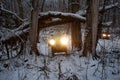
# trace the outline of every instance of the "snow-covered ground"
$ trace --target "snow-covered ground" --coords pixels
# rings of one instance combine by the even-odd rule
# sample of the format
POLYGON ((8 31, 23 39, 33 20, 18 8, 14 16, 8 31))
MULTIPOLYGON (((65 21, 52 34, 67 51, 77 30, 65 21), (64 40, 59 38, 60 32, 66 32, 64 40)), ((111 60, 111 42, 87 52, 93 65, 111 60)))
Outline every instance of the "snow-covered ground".
POLYGON ((101 59, 93 60, 93 59, 90 53, 88 56, 89 57, 81 57, 80 55, 82 54, 80 50, 80 52, 75 51, 70 54, 72 55, 58 55, 52 58, 47 56, 46 55, 50 54, 48 52, 48 48, 45 42, 40 42, 40 45, 38 45, 39 49, 40 49, 41 53, 45 53, 45 56, 41 55, 43 56, 36 56, 33 54, 30 55, 29 46, 27 46, 26 51, 25 49, 24 54, 19 57, 14 59, 10 59, 9 61, 1 61, 0 64, 0 80, 74 80, 69 78, 77 77, 75 80, 116 80, 120 80, 120 66, 119 68, 120 62, 120 41, 119 39, 115 40, 104 40, 100 39, 99 42, 97 49, 98 53, 98 55, 102 56, 101 59), (104 55, 104 59, 103 57, 104 55))
POLYGON ((69 56, 65 56, 61 55, 53 57, 54 58, 44 57, 42 56, 38 57, 31 55, 25 54, 27 55, 21 56, 21 58, 15 60, 11 60, 6 62, 1 62, 0 67, 0 80, 58 80, 59 76, 60 69, 61 71, 61 80, 65 80, 69 77, 73 75, 76 75, 78 78, 78 80, 103 80, 102 77, 106 79, 104 80, 119 80, 120 78, 120 73, 118 71, 120 68, 119 69, 120 59, 118 62, 117 59, 112 58, 112 56, 109 56, 111 60, 108 60, 105 66, 103 67, 101 60, 93 60, 91 56, 87 57, 88 58, 83 57, 79 57, 80 52, 74 52, 76 53, 69 56), (42 69, 44 66, 44 61, 46 61, 46 66, 47 66, 46 70, 42 70, 42 69), (3 68, 3 63, 9 64, 9 66, 5 68, 4 66, 3 68), (59 66, 61 66, 61 67, 59 70, 59 66), (109 61, 111 62, 108 62, 109 61))
POLYGON ((118 73, 119 67, 117 63, 116 64, 116 59, 114 59, 114 62, 110 64, 106 65, 103 68, 101 61, 99 60, 93 60, 91 56, 87 57, 88 58, 83 57, 79 57, 79 53, 77 51, 76 53, 69 56, 61 56, 63 55, 56 56, 52 58, 44 57, 37 57, 32 55, 28 56, 27 55, 22 57, 21 59, 12 60, 7 62, 6 64, 10 64, 7 68, 3 68, 3 65, 1 61, 0 76, 0 80, 58 80, 60 71, 61 71, 61 76, 60 80, 65 80, 69 77, 73 75, 76 75, 78 78, 78 80, 103 80, 102 77, 106 79, 104 80, 119 80, 120 78, 120 73, 118 73), (46 69, 42 68, 46 65, 47 67, 46 69), (61 66, 60 68, 59 70, 59 66, 61 66), (46 64, 44 64, 45 62, 46 64))

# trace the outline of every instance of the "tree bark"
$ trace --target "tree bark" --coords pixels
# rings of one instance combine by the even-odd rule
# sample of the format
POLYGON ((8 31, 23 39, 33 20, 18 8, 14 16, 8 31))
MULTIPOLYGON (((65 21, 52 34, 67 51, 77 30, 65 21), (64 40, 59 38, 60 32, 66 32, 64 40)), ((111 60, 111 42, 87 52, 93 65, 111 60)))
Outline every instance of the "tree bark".
POLYGON ((19 12, 19 18, 20 16, 23 20, 24 18, 24 12, 22 4, 22 0, 17 0, 19 12))
POLYGON ((79 21, 76 21, 72 22, 71 32, 72 30, 71 34, 72 32, 71 36, 72 34, 72 46, 74 49, 74 47, 79 49, 77 50, 81 50, 82 41, 81 36, 81 26, 79 21))
POLYGON ((92 52, 92 55, 95 56, 96 55, 96 51, 97 37, 98 23, 98 9, 97 4, 98 6, 97 2, 98 4, 97 0, 87 0, 87 7, 88 5, 87 12, 87 23, 85 35, 86 34, 85 36, 84 45, 83 55, 86 56, 87 56, 88 52, 92 52))
POLYGON ((46 0, 43 0, 41 10, 41 12, 43 12, 45 3, 46 0))
POLYGON ((80 9, 80 0, 68 0, 68 8, 69 6, 68 10, 69 8, 69 12, 75 13, 76 12, 80 9))
POLYGON ((83 54, 85 56, 87 56, 88 52, 91 51, 92 44, 91 46, 92 42, 92 23, 91 25, 92 21, 92 15, 91 17, 92 12, 91 8, 92 4, 92 0, 87 0, 87 7, 88 5, 87 9, 86 18, 86 23, 87 25, 85 29, 84 43, 83 54))
POLYGON ((98 4, 98 1, 96 0, 92 0, 92 55, 95 56, 96 56, 96 49, 97 39, 98 25, 98 6, 97 8, 98 4))
POLYGON ((34 51, 36 55, 39 55, 37 48, 38 34, 38 21, 39 7, 39 0, 33 0, 32 5, 33 5, 33 9, 31 14, 31 18, 30 31, 30 37, 31 47, 33 51, 34 51))
MULTIPOLYGON (((82 44, 81 31, 81 25, 79 21, 75 21, 72 23, 71 30, 72 44, 73 49, 74 47, 79 49, 77 50, 81 50, 81 44, 82 46, 81 42, 82 44)), ((75 13, 76 12, 80 9, 80 4, 79 6, 80 0, 68 0, 69 10, 69 12, 75 13)))

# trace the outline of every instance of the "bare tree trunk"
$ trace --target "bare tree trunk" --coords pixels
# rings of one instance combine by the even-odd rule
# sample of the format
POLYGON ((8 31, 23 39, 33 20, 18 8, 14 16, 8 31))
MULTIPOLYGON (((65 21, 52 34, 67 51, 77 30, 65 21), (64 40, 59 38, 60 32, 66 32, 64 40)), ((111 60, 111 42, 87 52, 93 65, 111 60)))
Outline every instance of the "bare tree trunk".
POLYGON ((80 1, 81 0, 68 0, 68 2, 69 12, 75 13, 76 12, 80 9, 80 3, 79 5, 80 1))
POLYGON ((31 47, 33 51, 34 51, 36 55, 39 55, 37 48, 38 34, 38 21, 39 7, 39 0, 34 0, 32 1, 33 9, 31 15, 31 19, 30 32, 30 37, 31 47))
POLYGON ((87 10, 87 15, 86 13, 87 17, 86 15, 87 19, 87 22, 86 20, 87 25, 85 30, 84 43, 83 55, 86 56, 87 56, 88 52, 92 50, 91 49, 92 45, 91 46, 92 42, 92 23, 91 25, 92 21, 92 15, 91 17, 92 9, 91 11, 92 0, 87 0, 87 7, 88 5, 87 10))
POLYGON ((98 1, 96 0, 92 0, 92 55, 95 56, 96 54, 96 50, 97 38, 97 34, 98 30, 97 32, 98 28, 98 6, 97 8, 98 4, 98 1))
POLYGON ((58 65, 59 72, 58 75, 58 80, 62 79, 61 78, 62 73, 61 68, 61 62, 59 62, 58 65))
POLYGON ((78 48, 78 50, 81 50, 82 41, 81 36, 81 25, 79 21, 74 21, 72 24, 71 30, 72 32, 71 31, 72 35, 71 33, 72 37, 72 46, 76 48, 78 48))
POLYGON ((10 59, 10 57, 8 47, 6 43, 5 46, 7 54, 8 59, 10 59))
MULTIPOLYGON (((78 48, 80 51, 81 48, 81 44, 82 46, 81 42, 82 44, 81 31, 81 25, 79 21, 74 21, 72 24, 71 28, 72 38, 72 47, 78 48)), ((69 8, 69 12, 75 13, 76 12, 80 9, 80 4, 79 6, 80 0, 69 0, 68 2, 69 8)))
POLYGON ((24 16, 24 10, 23 9, 22 0, 17 0, 19 11, 19 18, 20 16, 23 20, 24 16))
POLYGON ((41 10, 42 13, 44 9, 44 5, 46 0, 43 0, 41 10))
POLYGON ((97 37, 98 23, 98 10, 97 5, 98 7, 97 2, 98 4, 97 0, 87 0, 87 7, 88 5, 87 12, 87 23, 85 35, 84 46, 83 55, 86 56, 87 56, 88 52, 92 52, 93 56, 97 55, 96 54, 96 49, 97 37))
POLYGON ((3 8, 2 1, 3 0, 0 0, 0 9, 3 8))

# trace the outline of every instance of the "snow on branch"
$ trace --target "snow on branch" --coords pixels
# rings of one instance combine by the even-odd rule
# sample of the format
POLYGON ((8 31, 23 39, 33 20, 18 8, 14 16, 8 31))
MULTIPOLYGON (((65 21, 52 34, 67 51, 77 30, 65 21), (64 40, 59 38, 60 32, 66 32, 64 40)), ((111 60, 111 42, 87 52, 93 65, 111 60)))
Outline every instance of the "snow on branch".
MULTIPOLYGON (((24 34, 28 33, 30 28, 29 27, 30 22, 29 21, 25 21, 17 28, 12 30, 10 29, 1 27, 0 32, 0 37, 1 35, 0 39, 0 43, 2 40, 3 42, 12 39, 10 38, 15 38, 16 37, 20 38, 21 35, 24 34)), ((45 13, 41 13, 39 19, 39 20, 43 18, 44 17, 48 16, 57 17, 62 17, 63 18, 68 17, 82 21, 85 21, 85 18, 81 16, 80 16, 77 14, 69 13, 55 12, 47 12, 45 13)), ((3 9, 1 10, 7 11, 7 12, 15 15, 15 14, 9 11, 3 9)), ((52 24, 55 24, 56 25, 54 21, 52 24)), ((57 22, 59 22, 58 20, 57 22)), ((49 25, 51 25, 50 23, 49 25)))
POLYGON ((0 32, 0 42, 6 42, 6 41, 11 39, 14 38, 18 37, 18 38, 22 40, 21 35, 24 34, 28 33, 30 28, 29 27, 29 22, 24 22, 22 25, 17 28, 12 30, 10 29, 1 27, 0 32))
MULTIPOLYGON (((105 6, 104 10, 107 11, 105 10, 109 10, 113 8, 118 6, 118 3, 116 3, 109 5, 105 6)), ((99 10, 100 12, 103 11, 103 7, 100 7, 99 10)))
POLYGON ((86 10, 80 10, 77 12, 75 13, 78 14, 82 16, 86 15, 86 10))
POLYGON ((108 27, 112 25, 112 21, 108 21, 110 22, 104 22, 101 24, 105 27, 108 27))
MULTIPOLYGON (((39 20, 43 20, 44 18, 47 19, 50 17, 57 18, 62 18, 63 20, 64 21, 60 20, 54 21, 54 19, 51 23, 47 24, 45 24, 49 26, 54 24, 55 25, 60 24, 61 22, 61 24, 65 22, 65 23, 70 22, 74 20, 80 20, 81 22, 85 22, 86 20, 86 18, 81 16, 82 15, 71 13, 67 13, 52 11, 48 12, 40 13, 39 16, 39 20), (69 20, 67 22, 67 20, 68 18, 69 20), (67 19, 65 20, 66 17, 67 19)), ((11 39, 12 38, 17 38, 15 37, 19 38, 24 34, 28 33, 30 28, 29 25, 30 24, 29 20, 27 21, 23 21, 23 23, 17 28, 12 30, 10 29, 0 27, 1 28, 0 31, 0 42, 4 42, 11 39)), ((108 22, 106 23, 102 23, 103 26, 109 26, 113 23, 112 22, 108 22)))
POLYGON ((50 11, 48 12, 40 13, 40 17, 51 16, 51 17, 62 18, 66 18, 64 17, 68 18, 67 17, 79 20, 82 22, 85 22, 86 18, 78 14, 70 13, 66 13, 54 11, 50 11))

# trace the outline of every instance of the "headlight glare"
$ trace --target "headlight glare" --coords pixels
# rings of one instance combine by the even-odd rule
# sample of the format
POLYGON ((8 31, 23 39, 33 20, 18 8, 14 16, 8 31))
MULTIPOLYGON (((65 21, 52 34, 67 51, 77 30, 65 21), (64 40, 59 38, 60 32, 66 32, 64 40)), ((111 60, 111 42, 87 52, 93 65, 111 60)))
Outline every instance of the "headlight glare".
POLYGON ((52 38, 49 42, 50 45, 55 45, 56 41, 53 39, 52 38))
POLYGON ((108 33, 108 37, 111 37, 110 33, 109 35, 108 33))
POLYGON ((108 36, 104 33, 103 32, 102 37, 105 37, 108 36))
POLYGON ((67 45, 68 43, 68 38, 66 37, 62 37, 60 41, 62 43, 60 44, 67 45))

